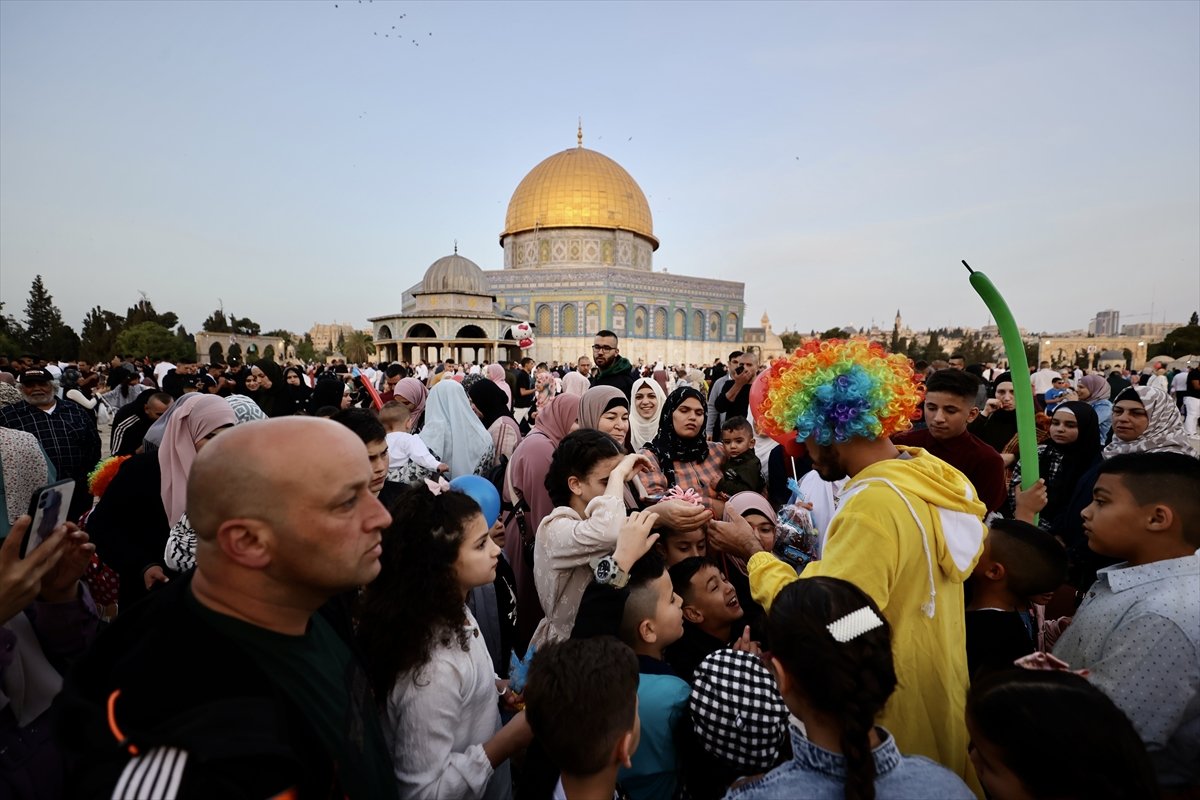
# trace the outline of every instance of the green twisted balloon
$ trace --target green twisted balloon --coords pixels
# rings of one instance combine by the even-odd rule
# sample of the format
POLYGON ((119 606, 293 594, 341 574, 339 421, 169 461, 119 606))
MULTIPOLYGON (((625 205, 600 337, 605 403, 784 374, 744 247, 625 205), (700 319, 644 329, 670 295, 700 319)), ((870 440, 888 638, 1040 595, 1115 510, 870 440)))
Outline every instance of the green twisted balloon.
POLYGON ((1014 384, 1021 474, 1021 489, 1028 490, 1039 480, 1038 450, 1033 395, 1029 389, 1029 365, 1020 333, 1009 306, 991 281, 984 273, 974 270, 963 260, 964 265, 970 273, 969 282, 985 303, 996 322, 1003 342, 1014 384))

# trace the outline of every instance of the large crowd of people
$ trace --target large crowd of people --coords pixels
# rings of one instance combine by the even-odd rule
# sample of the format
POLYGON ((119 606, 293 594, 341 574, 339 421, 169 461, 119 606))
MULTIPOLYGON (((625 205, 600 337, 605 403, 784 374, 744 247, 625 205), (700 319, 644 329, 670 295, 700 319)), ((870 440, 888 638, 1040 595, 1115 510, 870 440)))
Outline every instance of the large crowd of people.
POLYGON ((1026 376, 992 363, 915 362, 863 340, 812 341, 770 363, 738 350, 710 365, 633 364, 607 329, 574 362, 278 364, 271 359, 208 364, 130 356, 99 364, 24 356, 0 360, 0 798, 512 798, 536 800, 763 798, 1200 798, 1200 368, 1092 371, 1043 363, 1026 376), (1016 398, 1023 393, 1034 402, 1037 452, 1021 452, 1016 398), (71 486, 65 524, 30 529, 57 487, 71 486))

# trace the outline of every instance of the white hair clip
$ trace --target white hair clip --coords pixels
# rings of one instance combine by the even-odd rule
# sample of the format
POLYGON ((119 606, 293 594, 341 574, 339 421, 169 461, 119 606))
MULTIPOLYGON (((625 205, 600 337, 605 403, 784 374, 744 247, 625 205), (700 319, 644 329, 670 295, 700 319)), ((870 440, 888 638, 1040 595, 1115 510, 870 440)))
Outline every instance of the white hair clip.
POLYGON ((442 476, 436 481, 425 479, 425 484, 428 490, 435 496, 447 491, 451 491, 451 486, 442 476))
POLYGON ((884 622, 870 607, 863 607, 832 622, 826 626, 833 638, 840 643, 846 643, 869 631, 883 626, 884 622))

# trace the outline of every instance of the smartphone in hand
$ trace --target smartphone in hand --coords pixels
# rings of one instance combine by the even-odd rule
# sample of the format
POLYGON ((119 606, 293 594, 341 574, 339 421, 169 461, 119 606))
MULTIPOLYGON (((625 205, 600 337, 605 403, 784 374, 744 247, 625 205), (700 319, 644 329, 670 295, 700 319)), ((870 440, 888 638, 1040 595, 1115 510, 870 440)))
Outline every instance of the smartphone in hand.
POLYGON ((76 484, 75 479, 67 479, 41 487, 35 491, 31 499, 28 513, 33 519, 22 544, 21 557, 25 558, 53 533, 54 529, 67 522, 68 515, 76 484))

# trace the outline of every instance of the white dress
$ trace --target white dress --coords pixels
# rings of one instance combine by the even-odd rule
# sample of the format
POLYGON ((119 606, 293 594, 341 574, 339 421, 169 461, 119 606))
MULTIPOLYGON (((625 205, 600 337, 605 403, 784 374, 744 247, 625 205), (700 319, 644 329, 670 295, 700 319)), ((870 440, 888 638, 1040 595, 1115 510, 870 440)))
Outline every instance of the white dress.
POLYGON ((392 751, 394 771, 402 800, 412 798, 445 800, 467 798, 493 800, 511 799, 511 781, 508 761, 493 770, 482 746, 501 728, 493 663, 473 614, 466 609, 469 651, 464 652, 454 638, 448 647, 435 646, 429 662, 420 669, 400 676, 389 695, 383 724, 385 737, 392 751))

